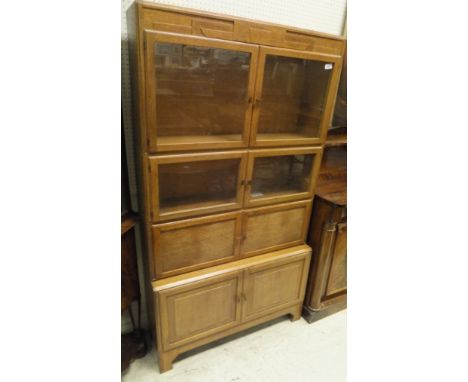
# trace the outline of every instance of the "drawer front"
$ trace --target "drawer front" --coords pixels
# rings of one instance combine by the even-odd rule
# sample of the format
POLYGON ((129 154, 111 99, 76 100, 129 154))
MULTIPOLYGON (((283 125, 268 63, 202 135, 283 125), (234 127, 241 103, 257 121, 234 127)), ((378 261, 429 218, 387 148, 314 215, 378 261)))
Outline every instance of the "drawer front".
POLYGON ((209 278, 202 281, 194 282, 184 286, 172 288, 166 291, 159 292, 159 314, 162 344, 165 351, 230 328, 240 323, 240 304, 241 280, 242 276, 241 272, 234 272, 222 276, 209 278))
POLYGON ((252 256, 267 252, 305 243, 310 215, 311 201, 302 201, 267 207, 263 207, 245 211, 242 218, 242 234, 241 257, 247 257, 252 256))
POLYGON ((254 319, 285 307, 299 303, 303 300, 310 261, 310 254, 302 254, 285 260, 279 261, 274 261, 265 265, 251 267, 246 270, 244 276, 242 321, 246 321, 254 319))
POLYGON ((170 223, 154 225, 152 228, 154 265, 156 278, 162 278, 234 260, 238 257, 241 223, 241 213, 235 212, 200 218, 189 219, 170 223))

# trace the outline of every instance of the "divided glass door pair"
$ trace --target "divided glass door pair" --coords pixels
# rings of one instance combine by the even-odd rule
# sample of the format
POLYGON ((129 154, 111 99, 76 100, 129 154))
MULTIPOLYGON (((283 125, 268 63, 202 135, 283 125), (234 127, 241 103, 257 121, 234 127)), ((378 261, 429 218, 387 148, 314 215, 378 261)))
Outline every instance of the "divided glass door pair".
POLYGON ((310 198, 312 198, 321 159, 322 149, 318 147, 298 148, 203 153, 154 156, 149 158, 151 186, 152 220, 156 222, 231 210, 310 198))
POLYGON ((334 56, 227 41, 161 32, 147 32, 145 33, 146 51, 146 84, 148 140, 150 152, 205 149, 240 148, 251 146, 278 146, 316 144, 324 140, 339 76, 339 56, 334 56))

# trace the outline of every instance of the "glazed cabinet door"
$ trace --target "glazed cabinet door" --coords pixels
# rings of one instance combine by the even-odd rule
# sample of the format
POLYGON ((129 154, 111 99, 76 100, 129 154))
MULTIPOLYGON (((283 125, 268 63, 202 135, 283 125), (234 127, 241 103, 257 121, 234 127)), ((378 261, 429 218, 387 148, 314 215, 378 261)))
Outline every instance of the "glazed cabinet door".
POLYGON ((261 46, 260 50, 256 85, 252 128, 250 144, 254 146, 280 146, 318 144, 325 140, 339 80, 341 60, 339 56, 261 46))
POLYGON ((249 267, 244 273, 242 317, 244 321, 251 320, 298 303, 301 303, 304 297, 304 293, 310 261, 310 254, 302 254, 297 256, 261 265, 249 267))
POLYGON ((248 165, 244 205, 250 207, 304 199, 313 197, 316 180, 319 172, 322 153, 321 147, 305 147, 307 148, 285 149, 275 149, 253 150, 249 152, 249 161, 248 165))
POLYGON ((243 151, 231 151, 229 152, 219 152, 154 156, 149 157, 152 212, 152 221, 162 221, 210 213, 227 211, 241 208, 244 189, 244 182, 247 153, 243 151))
POLYGON ((153 244, 154 272, 157 279, 171 276, 235 260, 238 258, 241 226, 241 215, 239 211, 198 218, 193 218, 174 222, 152 225, 153 244))
POLYGON ((174 348, 221 331, 226 330, 240 323, 241 315, 241 302, 242 272, 239 271, 208 278, 201 281, 196 281, 186 285, 161 291, 157 295, 157 304, 160 323, 162 346, 164 350, 174 348))
POLYGON ((248 146, 258 49, 255 45, 170 33, 145 31, 147 124, 147 133, 150 152, 173 151, 205 149, 239 148, 248 146))
POLYGON ((241 257, 248 257, 305 243, 310 215, 311 205, 311 201, 301 201, 245 210, 242 217, 242 234, 241 257))

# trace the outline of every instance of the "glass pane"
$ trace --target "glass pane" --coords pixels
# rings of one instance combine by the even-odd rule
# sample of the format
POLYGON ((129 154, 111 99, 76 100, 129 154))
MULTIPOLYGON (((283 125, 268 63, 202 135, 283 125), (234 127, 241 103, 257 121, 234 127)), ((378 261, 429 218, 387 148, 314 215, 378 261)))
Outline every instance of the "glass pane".
POLYGON ((205 138, 209 136, 215 136, 230 140, 239 141, 243 132, 245 115, 248 106, 247 97, 248 82, 250 63, 250 53, 216 48, 166 43, 155 43, 156 89, 156 108, 157 130, 158 137, 166 137, 201 136, 205 138))
POLYGON ((201 207, 236 201, 238 172, 240 163, 240 159, 225 159, 221 160, 200 161, 170 164, 163 164, 158 166, 159 180, 159 188, 160 208, 163 213, 173 209, 201 207))
POLYGON ((327 90, 332 71, 332 64, 322 62, 282 56, 267 55, 266 58, 262 92, 262 97, 258 129, 257 134, 291 134, 306 137, 319 137, 319 131, 322 114, 324 109, 327 90))
POLYGON ((260 157, 255 159, 254 165, 251 196, 254 198, 284 194, 288 194, 302 192, 306 192, 309 190, 310 174, 314 158, 311 153, 306 155, 295 155, 268 157, 260 157))

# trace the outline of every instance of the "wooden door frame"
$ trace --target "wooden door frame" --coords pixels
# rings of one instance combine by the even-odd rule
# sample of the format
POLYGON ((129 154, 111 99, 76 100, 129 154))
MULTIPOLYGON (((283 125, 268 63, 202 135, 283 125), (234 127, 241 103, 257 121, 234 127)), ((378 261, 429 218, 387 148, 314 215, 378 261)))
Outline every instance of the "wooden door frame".
POLYGON ((328 128, 332 115, 336 93, 338 89, 340 74, 341 76, 342 57, 338 55, 318 53, 314 53, 309 51, 302 51, 285 48, 281 48, 264 46, 260 46, 258 57, 258 64, 254 96, 254 103, 250 135, 250 146, 255 147, 278 146, 288 146, 318 144, 322 144, 326 139, 328 128), (320 137, 281 139, 276 139, 257 141, 257 135, 261 106, 262 93, 266 58, 267 55, 273 55, 325 62, 333 64, 332 72, 325 98, 325 107, 322 116, 319 129, 320 133, 320 137))
POLYGON ((144 53, 145 69, 146 117, 147 139, 148 151, 152 153, 172 151, 200 150, 211 149, 236 149, 248 147, 250 134, 250 127, 253 108, 252 103, 254 92, 259 46, 257 45, 233 41, 220 40, 218 39, 149 30, 144 30, 144 43, 145 49, 144 53), (173 144, 169 144, 162 146, 158 144, 157 135, 156 99, 156 75, 153 58, 154 56, 154 44, 157 42, 192 45, 250 53, 251 57, 247 88, 247 97, 246 102, 247 106, 244 118, 244 123, 243 130, 241 135, 242 139, 238 142, 196 142, 184 144, 180 143, 173 144))
POLYGON ((323 148, 319 146, 314 147, 301 147, 266 149, 249 150, 248 155, 248 161, 246 173, 246 186, 244 192, 244 207, 255 207, 304 199, 312 199, 314 194, 315 187, 319 172, 323 153, 323 148), (294 155, 306 155, 309 154, 315 155, 312 167, 309 176, 310 178, 309 191, 280 196, 263 197, 255 200, 250 197, 252 187, 251 185, 253 174, 255 159, 261 157, 270 157, 294 155))
POLYGON ((211 213, 235 210, 242 207, 244 196, 244 183, 248 154, 246 150, 241 151, 229 151, 215 152, 193 153, 151 156, 149 158, 149 168, 152 222, 161 222, 176 219, 201 215, 211 213), (177 211, 161 214, 159 206, 159 195, 158 166, 161 164, 167 164, 216 160, 222 160, 225 159, 240 159, 240 163, 237 176, 237 181, 236 202, 231 202, 196 208, 186 209, 179 207, 177 211))

